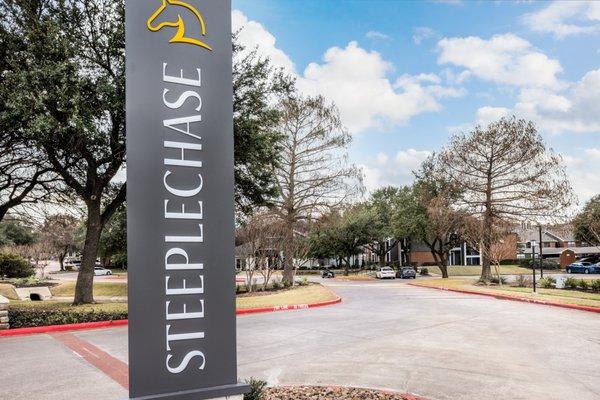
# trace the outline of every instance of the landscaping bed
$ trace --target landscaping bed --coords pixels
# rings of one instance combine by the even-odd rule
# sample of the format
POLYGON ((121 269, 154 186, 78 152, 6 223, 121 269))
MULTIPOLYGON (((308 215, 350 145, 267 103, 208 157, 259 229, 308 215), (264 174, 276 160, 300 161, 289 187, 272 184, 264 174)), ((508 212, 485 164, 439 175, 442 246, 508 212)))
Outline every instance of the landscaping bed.
POLYGON ((91 322, 120 320, 128 318, 127 303, 101 303, 90 305, 74 306, 70 303, 49 301, 42 302, 21 301, 17 302, 11 302, 9 308, 9 314, 10 328, 12 329, 41 326, 58 325, 91 322))
MULTIPOLYGON (((101 302, 89 305, 73 306, 69 301, 11 301, 9 307, 9 317, 11 329, 42 326, 93 322, 122 320, 128 318, 128 306, 126 302, 101 302)), ((290 306, 325 302, 337 299, 336 295, 326 288, 318 284, 312 284, 307 286, 296 286, 290 289, 285 289, 274 292, 261 293, 256 295, 243 295, 236 299, 237 310, 283 306, 290 306)))
POLYGON ((237 309, 259 308, 286 305, 294 305, 323 302, 333 300, 337 298, 335 294, 321 285, 315 284, 305 286, 295 286, 294 288, 282 290, 276 292, 256 293, 256 295, 245 295, 236 297, 236 303, 237 309))
POLYGON ((301 386, 296 387, 278 387, 265 389, 263 395, 258 400, 412 400, 417 398, 401 394, 367 389, 335 387, 301 386))
POLYGON ((498 285, 482 285, 477 283, 477 280, 467 279, 436 279, 420 282, 418 286, 448 289, 453 290, 465 290, 472 291, 484 294, 500 294, 506 296, 531 300, 540 300, 557 303, 600 308, 600 292, 585 291, 570 289, 560 289, 537 287, 537 293, 534 294, 531 287, 524 287, 512 286, 508 284, 498 285))

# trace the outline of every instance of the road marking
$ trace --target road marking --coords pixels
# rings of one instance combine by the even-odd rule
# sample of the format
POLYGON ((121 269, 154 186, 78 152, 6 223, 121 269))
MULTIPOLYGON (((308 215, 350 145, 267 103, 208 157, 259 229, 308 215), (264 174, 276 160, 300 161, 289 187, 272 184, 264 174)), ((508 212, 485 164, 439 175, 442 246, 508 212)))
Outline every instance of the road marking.
POLYGON ((50 336, 71 350, 77 356, 83 359, 98 369, 116 382, 124 388, 129 390, 128 369, 128 365, 120 360, 114 357, 88 342, 68 332, 62 333, 51 333, 50 336))

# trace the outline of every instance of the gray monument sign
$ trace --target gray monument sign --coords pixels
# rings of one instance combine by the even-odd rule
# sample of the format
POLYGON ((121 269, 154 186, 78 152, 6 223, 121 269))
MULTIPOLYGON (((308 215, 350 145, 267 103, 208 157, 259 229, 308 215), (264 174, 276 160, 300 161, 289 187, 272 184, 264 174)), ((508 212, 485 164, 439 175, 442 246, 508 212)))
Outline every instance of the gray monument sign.
POLYGON ((129 349, 130 399, 200 400, 241 394, 248 387, 237 382, 236 338, 233 247, 234 243, 232 88, 231 0, 126 0, 128 233, 129 279, 129 349))

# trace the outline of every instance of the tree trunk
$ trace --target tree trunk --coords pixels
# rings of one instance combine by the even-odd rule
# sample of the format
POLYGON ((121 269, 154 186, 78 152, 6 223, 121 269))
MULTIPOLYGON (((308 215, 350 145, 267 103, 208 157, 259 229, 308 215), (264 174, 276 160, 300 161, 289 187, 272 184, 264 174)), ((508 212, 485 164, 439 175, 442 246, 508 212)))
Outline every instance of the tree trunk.
POLYGON ((64 271, 65 269, 64 265, 64 261, 67 252, 66 251, 61 253, 60 252, 59 257, 60 271, 64 271))
POLYGON ((483 237, 481 253, 482 261, 482 270, 480 279, 484 281, 488 281, 492 279, 491 263, 490 259, 488 255, 492 244, 491 235, 492 224, 491 218, 486 217, 484 220, 483 237))
POLYGON ((344 276, 349 276, 350 259, 350 256, 346 261, 345 259, 344 276))
POLYGON ((288 220, 286 223, 284 237, 285 237, 283 262, 284 266, 282 281, 285 286, 293 286, 294 275, 293 254, 294 223, 288 220))
POLYGON ((377 245, 379 246, 378 248, 379 266, 381 267, 385 267, 386 264, 385 257, 387 253, 385 249, 385 246, 377 245))
POLYGON ((86 227, 86 236, 82 256, 82 260, 78 276, 75 290, 74 305, 87 304, 94 304, 93 291, 94 269, 99 248, 99 243, 102 230, 101 206, 99 200, 88 204, 88 209, 86 227))

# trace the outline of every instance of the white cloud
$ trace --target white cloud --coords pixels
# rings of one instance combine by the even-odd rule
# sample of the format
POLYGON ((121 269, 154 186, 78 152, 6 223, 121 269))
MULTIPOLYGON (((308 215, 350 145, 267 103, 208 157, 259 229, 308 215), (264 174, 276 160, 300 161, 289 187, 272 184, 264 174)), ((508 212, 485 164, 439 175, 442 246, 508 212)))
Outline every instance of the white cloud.
POLYGON ((261 55, 269 57, 274 65, 282 68, 289 73, 294 74, 296 70, 294 64, 285 52, 276 47, 276 38, 261 24, 255 21, 250 21, 240 10, 233 10, 232 15, 232 31, 235 33, 239 31, 238 41, 246 47, 245 52, 251 51, 257 48, 261 55))
POLYGON ((422 27, 418 27, 414 28, 413 33, 413 37, 412 37, 415 44, 419 45, 425 40, 434 37, 437 33, 432 29, 428 27, 424 26, 422 27))
POLYGON ((537 11, 523 15, 521 19, 526 26, 533 31, 543 33, 552 33, 556 38, 561 39, 568 36, 586 34, 597 32, 600 27, 598 23, 600 20, 600 4, 597 2, 581 1, 556 1, 537 11))
POLYGON ((365 36, 369 39, 380 40, 390 40, 391 38, 390 36, 384 33, 378 31, 370 30, 372 31, 368 31, 365 36))
POLYGON ((581 155, 577 156, 567 155, 563 155, 563 160, 566 166, 568 175, 573 186, 573 189, 579 199, 580 203, 584 203, 592 197, 598 194, 598 187, 600 187, 600 148, 591 148, 583 151, 581 155))
POLYGON ((477 112, 476 120, 493 120, 505 115, 512 114, 534 121, 542 132, 547 132, 556 134, 565 132, 576 133, 595 133, 600 132, 600 69, 587 72, 580 80, 561 91, 556 91, 540 88, 523 88, 519 94, 517 102, 511 109, 502 107, 482 107, 477 112), (487 114, 490 118, 484 118, 487 114))
POLYGON ((509 33, 495 36, 488 40, 473 36, 465 37, 444 38, 437 43, 439 52, 438 63, 443 65, 448 64, 464 68, 473 75, 481 79, 498 83, 520 87, 526 86, 556 88, 563 86, 557 76, 562 72, 562 68, 558 60, 552 59, 534 48, 528 41, 509 33))
POLYGON ((360 132, 373 127, 384 127, 406 123, 413 117, 423 113, 440 111, 442 107, 440 99, 464 96, 465 90, 443 86, 439 77, 433 74, 403 75, 393 82, 387 75, 394 71, 394 66, 377 52, 364 49, 354 40, 345 47, 332 47, 326 51, 320 63, 314 62, 309 64, 301 75, 297 72, 293 63, 286 53, 276 47, 276 39, 262 24, 249 20, 242 12, 235 10, 232 15, 234 32, 240 29, 239 41, 249 50, 257 47, 261 55, 270 57, 274 64, 283 68, 297 78, 297 87, 303 93, 309 95, 321 95, 334 102, 340 111, 343 123, 354 133, 360 132))
POLYGON ((359 132, 372 127, 382 127, 388 124, 402 124, 418 114, 438 111, 443 108, 438 99, 465 95, 463 90, 441 86, 439 77, 433 74, 409 75, 401 75, 393 84, 386 75, 393 70, 393 65, 382 58, 378 52, 365 50, 359 46, 357 42, 350 42, 345 48, 335 47, 331 48, 325 53, 322 64, 312 63, 307 66, 302 77, 298 81, 298 87, 302 92, 313 95, 320 94, 333 101, 339 109, 344 122, 352 132, 359 132))
POLYGON ((496 121, 501 118, 507 116, 511 113, 510 109, 502 107, 494 107, 486 106, 478 109, 476 115, 475 124, 484 127, 488 125, 492 122, 496 121))
POLYGON ((391 185, 398 186, 411 184, 414 179, 413 171, 418 170, 420 166, 432 153, 426 150, 407 149, 398 152, 392 160, 386 153, 380 153, 373 159, 367 159, 365 164, 360 165, 364 174, 364 183, 366 188, 370 192, 382 187, 391 185))

